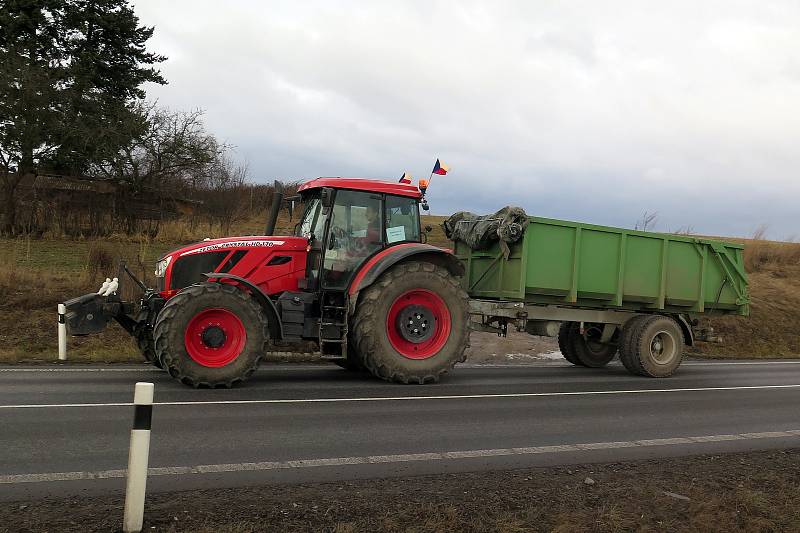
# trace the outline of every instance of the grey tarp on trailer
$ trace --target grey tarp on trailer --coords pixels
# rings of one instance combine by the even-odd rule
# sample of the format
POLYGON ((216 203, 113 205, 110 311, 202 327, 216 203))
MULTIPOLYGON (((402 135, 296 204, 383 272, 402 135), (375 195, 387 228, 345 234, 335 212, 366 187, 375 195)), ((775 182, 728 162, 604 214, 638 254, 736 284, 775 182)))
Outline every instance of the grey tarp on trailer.
POLYGON ((521 207, 506 206, 493 214, 480 216, 470 212, 461 211, 450 216, 442 225, 449 240, 465 242, 472 250, 485 250, 498 241, 504 254, 507 259, 509 252, 508 243, 514 243, 522 237, 529 222, 528 216, 521 207))

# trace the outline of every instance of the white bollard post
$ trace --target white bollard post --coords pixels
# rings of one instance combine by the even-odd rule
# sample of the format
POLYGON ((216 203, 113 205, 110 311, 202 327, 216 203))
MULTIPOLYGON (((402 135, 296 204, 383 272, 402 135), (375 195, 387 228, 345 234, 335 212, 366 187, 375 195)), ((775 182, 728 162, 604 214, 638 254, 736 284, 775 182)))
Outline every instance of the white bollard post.
POLYGON ((65 316, 66 308, 64 304, 60 303, 58 306, 58 361, 67 361, 67 336, 65 316))
POLYGON ((149 455, 151 422, 154 391, 153 383, 138 382, 135 386, 134 403, 134 420, 130 438, 130 443, 124 512, 124 520, 123 529, 124 533, 140 532, 142 527, 149 455))

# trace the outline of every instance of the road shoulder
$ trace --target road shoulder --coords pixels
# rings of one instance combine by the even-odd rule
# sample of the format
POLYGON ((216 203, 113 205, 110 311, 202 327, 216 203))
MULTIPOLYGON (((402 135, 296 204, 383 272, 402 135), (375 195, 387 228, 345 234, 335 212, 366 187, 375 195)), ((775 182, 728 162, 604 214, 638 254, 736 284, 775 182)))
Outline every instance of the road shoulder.
MULTIPOLYGON (((148 496, 144 530, 245 532, 266 530, 403 531, 410 529, 442 531, 512 530, 516 531, 635 530, 800 530, 800 484, 800 449, 785 450, 515 470, 293 485, 272 485, 248 488, 203 490, 155 494, 148 496)), ((123 498, 118 494, 103 497, 6 503, 0 510, 0 527, 12 531, 105 531, 119 529, 123 498)))

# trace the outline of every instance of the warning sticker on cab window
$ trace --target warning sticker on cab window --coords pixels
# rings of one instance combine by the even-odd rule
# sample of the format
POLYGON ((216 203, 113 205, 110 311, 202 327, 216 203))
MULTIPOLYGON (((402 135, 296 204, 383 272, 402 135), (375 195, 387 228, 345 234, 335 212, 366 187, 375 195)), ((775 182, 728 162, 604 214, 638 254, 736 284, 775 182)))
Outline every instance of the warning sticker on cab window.
POLYGON ((389 243, 397 242, 406 240, 405 230, 405 226, 396 226, 394 227, 389 227, 386 229, 387 241, 389 243))

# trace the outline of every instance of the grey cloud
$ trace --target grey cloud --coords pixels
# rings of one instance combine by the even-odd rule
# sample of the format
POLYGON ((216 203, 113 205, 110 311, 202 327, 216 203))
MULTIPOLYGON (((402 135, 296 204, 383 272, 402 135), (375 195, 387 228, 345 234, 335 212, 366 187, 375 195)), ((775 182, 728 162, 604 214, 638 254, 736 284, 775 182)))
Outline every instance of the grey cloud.
POLYGON ((796 146, 800 130, 800 33, 800 7, 794 2, 605 2, 227 2, 158 2, 152 0, 135 2, 143 22, 157 26, 152 47, 170 56, 163 70, 171 85, 152 88, 151 95, 170 107, 206 109, 209 128, 234 145, 256 179, 308 178, 320 175, 352 175, 396 179, 404 170, 425 178, 437 156, 455 168, 450 176, 436 178, 429 196, 435 213, 459 210, 490 211, 512 202, 536 214, 631 226, 643 210, 660 211, 661 230, 690 226, 703 233, 742 235, 765 223, 775 238, 800 233, 800 182, 795 175, 800 159, 796 146))

